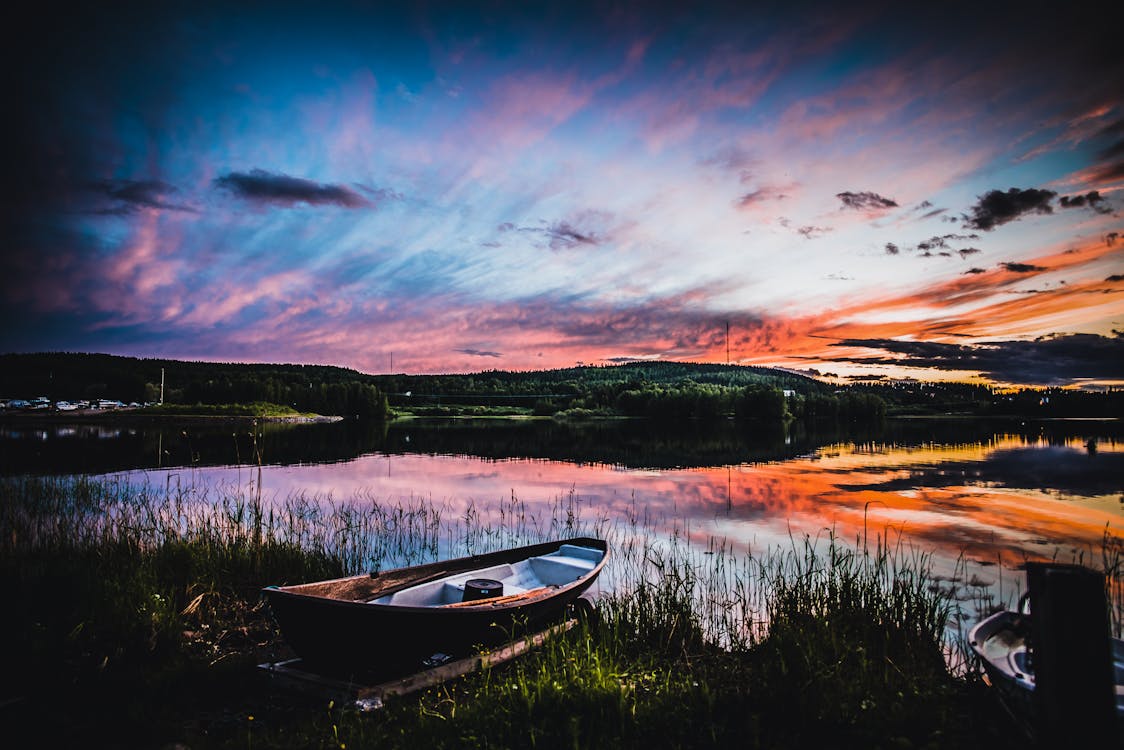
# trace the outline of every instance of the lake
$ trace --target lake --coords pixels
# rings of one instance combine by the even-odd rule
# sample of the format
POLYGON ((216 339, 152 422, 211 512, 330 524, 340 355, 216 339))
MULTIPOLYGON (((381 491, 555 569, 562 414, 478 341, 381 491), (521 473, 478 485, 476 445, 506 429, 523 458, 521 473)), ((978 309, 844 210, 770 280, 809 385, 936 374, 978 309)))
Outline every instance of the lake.
POLYGON ((1016 567, 1026 560, 1099 561, 1106 533, 1118 539, 1124 532, 1124 425, 1112 420, 989 420, 949 419, 892 419, 877 427, 816 429, 798 425, 745 425, 727 421, 666 423, 625 420, 566 423, 543 420, 406 420, 383 426, 348 421, 331 424, 274 424, 117 421, 101 423, 8 421, 0 424, 0 474, 105 475, 164 486, 172 483, 244 488, 272 501, 300 493, 321 503, 426 502, 441 506, 445 517, 488 512, 515 498, 530 512, 548 513, 564 501, 570 510, 610 523, 639 517, 658 533, 676 534, 704 547, 714 537, 757 552, 808 535, 849 541, 881 534, 931 554, 938 574, 949 575, 957 568, 1002 601, 1012 602, 1022 581, 1016 567))

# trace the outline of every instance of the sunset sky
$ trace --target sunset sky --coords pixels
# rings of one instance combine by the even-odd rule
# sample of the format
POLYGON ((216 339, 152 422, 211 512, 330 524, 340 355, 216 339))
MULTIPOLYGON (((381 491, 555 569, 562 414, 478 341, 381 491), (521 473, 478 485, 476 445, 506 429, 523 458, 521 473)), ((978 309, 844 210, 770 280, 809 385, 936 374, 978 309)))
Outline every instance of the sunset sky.
POLYGON ((433 3, 257 4, 239 12, 208 3, 63 12, 43 2, 6 51, 11 81, 7 116, 0 351, 95 351, 145 357, 338 364, 373 373, 532 369, 650 359, 726 362, 727 323, 731 362, 825 372, 1062 385, 1124 384, 1124 37, 1091 6, 1078 12, 1054 3, 927 4, 922 16, 908 4, 433 3))

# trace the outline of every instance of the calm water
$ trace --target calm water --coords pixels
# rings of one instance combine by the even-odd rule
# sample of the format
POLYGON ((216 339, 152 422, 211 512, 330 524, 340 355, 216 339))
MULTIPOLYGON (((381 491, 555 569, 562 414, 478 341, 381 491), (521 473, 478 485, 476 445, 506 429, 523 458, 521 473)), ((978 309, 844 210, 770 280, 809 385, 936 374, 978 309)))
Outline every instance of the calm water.
POLYGON ((1114 421, 889 420, 883 427, 858 431, 743 427, 730 422, 673 424, 620 421, 573 425, 542 421, 410 421, 376 428, 348 422, 322 425, 214 425, 0 423, 0 474, 133 474, 162 485, 169 481, 257 487, 260 460, 263 496, 276 499, 300 492, 334 503, 355 498, 392 502, 421 498, 446 506, 452 515, 517 496, 531 511, 573 496, 588 516, 618 519, 642 515, 660 530, 677 530, 702 544, 711 536, 756 549, 789 542, 791 534, 825 535, 829 529, 845 540, 888 531, 935 555, 939 570, 965 559, 982 580, 994 586, 1025 559, 1055 558, 1066 561, 1099 557, 1104 534, 1124 535, 1124 425, 1114 421))

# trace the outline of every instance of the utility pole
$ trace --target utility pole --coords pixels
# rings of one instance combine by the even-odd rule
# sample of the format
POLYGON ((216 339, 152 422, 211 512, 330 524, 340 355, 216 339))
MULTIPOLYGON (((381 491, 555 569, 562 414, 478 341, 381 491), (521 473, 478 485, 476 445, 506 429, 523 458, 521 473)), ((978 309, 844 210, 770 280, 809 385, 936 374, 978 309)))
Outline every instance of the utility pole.
POLYGON ((728 321, 726 321, 726 364, 728 365, 730 362, 729 333, 730 326, 728 321))
POLYGON ((164 401, 165 372, 164 368, 161 368, 161 375, 160 398, 160 405, 163 405, 164 401))

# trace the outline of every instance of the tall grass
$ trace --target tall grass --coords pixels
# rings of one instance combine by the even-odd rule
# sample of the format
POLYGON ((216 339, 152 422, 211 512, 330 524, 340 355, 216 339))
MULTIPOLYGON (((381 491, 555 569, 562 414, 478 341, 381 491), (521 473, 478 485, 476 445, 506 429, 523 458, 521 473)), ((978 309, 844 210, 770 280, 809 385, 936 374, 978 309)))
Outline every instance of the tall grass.
MULTIPOLYGON (((592 745, 790 746, 810 744, 912 747, 947 738, 966 746, 996 740, 991 730, 963 731, 976 717, 966 696, 975 687, 958 678, 955 599, 929 576, 929 557, 877 534, 852 546, 831 535, 792 538, 790 546, 755 553, 714 537, 699 544, 685 527, 659 534, 656 522, 635 504, 620 518, 610 518, 571 490, 535 512, 514 494, 493 505, 472 504, 456 512, 423 496, 389 504, 365 493, 346 499, 304 494, 263 502, 257 487, 208 487, 190 483, 137 484, 122 479, 0 478, 0 576, 13 617, 0 618, 0 639, 22 645, 0 678, 1 700, 59 689, 60 682, 88 697, 84 714, 57 724, 88 743, 91 729, 112 733, 104 702, 121 701, 123 714, 160 742, 246 743, 252 713, 255 745, 567 747, 592 745), (394 701, 375 718, 334 707, 327 715, 281 703, 252 682, 252 664, 285 655, 284 645, 257 596, 260 586, 332 577, 582 534, 608 539, 612 561, 602 575, 599 616, 522 660, 414 698, 394 701), (199 715, 220 717, 202 741, 199 715)), ((1121 550, 1120 541, 1106 536, 1104 564, 1120 622, 1121 550)))

